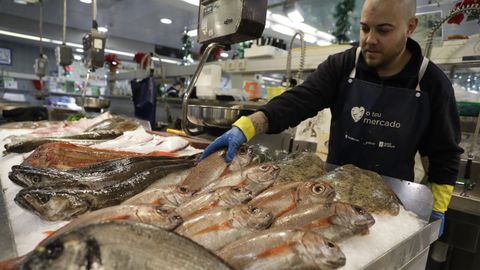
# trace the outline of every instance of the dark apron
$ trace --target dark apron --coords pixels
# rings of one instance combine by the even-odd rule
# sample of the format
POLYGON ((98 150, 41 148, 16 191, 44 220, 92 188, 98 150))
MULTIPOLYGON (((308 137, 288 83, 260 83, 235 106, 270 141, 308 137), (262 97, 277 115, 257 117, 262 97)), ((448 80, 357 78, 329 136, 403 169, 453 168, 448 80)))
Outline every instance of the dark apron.
POLYGON ((152 129, 155 127, 156 111, 156 101, 157 93, 156 91, 153 77, 148 77, 140 81, 135 80, 135 79, 131 81, 132 95, 134 106, 134 113, 135 117, 144 120, 149 121, 152 129))
MULTIPOLYGON (((413 181, 414 177, 414 158, 419 145, 430 118, 430 105, 427 93, 421 92, 418 84, 416 89, 390 87, 355 79, 356 65, 346 83, 340 90, 337 102, 332 109, 332 118, 330 131, 329 150, 327 162, 336 165, 353 164, 361 168, 374 171, 382 175, 413 181)), ((425 58, 419 71, 419 83, 422 78, 429 60, 425 58)), ((360 53, 360 48, 357 48, 356 64, 360 53)))

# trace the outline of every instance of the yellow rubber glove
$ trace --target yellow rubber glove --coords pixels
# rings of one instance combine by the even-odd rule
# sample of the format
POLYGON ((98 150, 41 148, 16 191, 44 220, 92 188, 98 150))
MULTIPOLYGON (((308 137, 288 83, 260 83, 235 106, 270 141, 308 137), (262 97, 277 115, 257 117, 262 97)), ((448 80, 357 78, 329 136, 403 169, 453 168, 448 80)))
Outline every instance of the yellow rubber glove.
POLYGON ((433 211, 444 213, 448 208, 452 195, 454 187, 455 186, 449 185, 442 185, 434 183, 433 183, 431 188, 434 200, 433 211))
POLYGON ((252 122, 248 117, 244 116, 243 116, 237 120, 233 125, 239 128, 245 136, 247 142, 256 135, 254 126, 252 122))

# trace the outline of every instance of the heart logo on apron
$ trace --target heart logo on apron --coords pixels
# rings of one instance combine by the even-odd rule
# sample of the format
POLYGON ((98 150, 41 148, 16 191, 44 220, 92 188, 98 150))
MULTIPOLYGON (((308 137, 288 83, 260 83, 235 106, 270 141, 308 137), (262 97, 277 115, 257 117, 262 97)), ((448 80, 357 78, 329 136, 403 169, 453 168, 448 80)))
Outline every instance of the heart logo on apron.
POLYGON ((365 112, 365 108, 363 107, 353 107, 351 110, 351 115, 354 122, 356 122, 360 121, 363 117, 365 112))

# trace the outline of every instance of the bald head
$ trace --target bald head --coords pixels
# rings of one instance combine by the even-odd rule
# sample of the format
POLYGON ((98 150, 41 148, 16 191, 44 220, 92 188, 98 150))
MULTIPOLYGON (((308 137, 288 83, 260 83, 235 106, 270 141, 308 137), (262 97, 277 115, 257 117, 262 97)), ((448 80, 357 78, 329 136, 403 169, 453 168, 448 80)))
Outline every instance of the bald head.
POLYGON ((400 11, 403 17, 407 20, 411 18, 415 17, 416 11, 416 0, 367 0, 364 2, 364 6, 368 5, 366 3, 375 5, 380 3, 381 2, 385 3, 385 2, 389 1, 391 3, 389 3, 396 11, 400 11))

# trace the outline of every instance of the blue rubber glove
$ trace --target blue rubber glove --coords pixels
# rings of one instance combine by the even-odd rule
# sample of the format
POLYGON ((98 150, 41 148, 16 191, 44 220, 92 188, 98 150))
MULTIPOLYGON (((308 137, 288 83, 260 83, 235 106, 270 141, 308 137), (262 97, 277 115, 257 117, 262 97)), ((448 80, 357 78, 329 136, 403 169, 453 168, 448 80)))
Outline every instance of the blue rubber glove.
POLYGON ((225 159, 226 162, 229 163, 233 160, 235 154, 239 146, 246 142, 246 138, 242 131, 237 127, 233 127, 225 133, 216 139, 205 149, 200 158, 202 160, 212 153, 220 148, 224 147, 228 147, 225 159))
POLYGON ((431 220, 432 218, 441 219, 440 229, 439 234, 439 238, 443 235, 444 231, 445 218, 444 213, 439 212, 435 211, 432 211, 431 216, 431 220))

